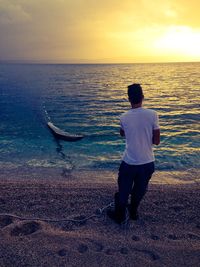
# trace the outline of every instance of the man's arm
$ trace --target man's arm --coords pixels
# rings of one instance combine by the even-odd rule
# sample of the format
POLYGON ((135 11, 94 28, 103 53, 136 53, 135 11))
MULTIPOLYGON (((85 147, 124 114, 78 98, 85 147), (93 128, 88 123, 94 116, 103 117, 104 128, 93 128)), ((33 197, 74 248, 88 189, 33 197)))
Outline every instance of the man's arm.
POLYGON ((120 134, 123 138, 125 135, 125 133, 123 129, 121 127, 120 130, 120 134))
POLYGON ((153 144, 158 145, 159 145, 160 141, 160 129, 155 129, 157 130, 153 130, 153 141, 152 139, 153 144))

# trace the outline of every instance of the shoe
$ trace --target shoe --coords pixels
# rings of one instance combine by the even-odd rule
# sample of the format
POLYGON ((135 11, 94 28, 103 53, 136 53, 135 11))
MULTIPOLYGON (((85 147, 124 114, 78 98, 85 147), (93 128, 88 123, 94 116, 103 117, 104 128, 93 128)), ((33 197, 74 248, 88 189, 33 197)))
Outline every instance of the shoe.
POLYGON ((138 220, 139 219, 139 215, 137 210, 132 208, 131 205, 128 205, 129 217, 130 219, 134 220, 138 220))
POLYGON ((130 212, 129 214, 129 218, 133 220, 138 220, 139 218, 138 212, 137 211, 135 212, 130 212))
POLYGON ((108 210, 107 213, 108 217, 115 222, 115 223, 120 224, 124 223, 126 220, 126 214, 125 210, 124 212, 117 212, 114 210, 108 210))

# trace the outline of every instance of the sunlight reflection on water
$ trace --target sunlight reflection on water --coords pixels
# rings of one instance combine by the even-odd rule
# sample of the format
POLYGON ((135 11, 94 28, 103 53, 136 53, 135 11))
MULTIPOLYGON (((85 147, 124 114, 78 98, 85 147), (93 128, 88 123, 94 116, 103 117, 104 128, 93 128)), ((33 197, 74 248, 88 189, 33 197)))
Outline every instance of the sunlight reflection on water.
POLYGON ((65 166, 70 169, 72 165, 76 169, 105 169, 112 170, 118 167, 124 148, 124 140, 119 137, 119 116, 130 108, 127 99, 127 85, 137 82, 142 84, 145 96, 144 107, 156 109, 160 117, 161 135, 161 145, 155 149, 157 169, 167 171, 186 170, 190 168, 198 169, 200 160, 199 147, 200 143, 199 132, 200 79, 199 75, 200 63, 176 63, 172 64, 138 64, 102 65, 0 65, 0 79, 1 97, 0 101, 1 161, 39 166, 65 166), (63 151, 68 157, 61 161, 61 155, 56 152, 56 144, 45 125, 43 105, 54 123, 64 130, 74 133, 83 133, 86 137, 78 143, 71 143, 61 142, 63 151))

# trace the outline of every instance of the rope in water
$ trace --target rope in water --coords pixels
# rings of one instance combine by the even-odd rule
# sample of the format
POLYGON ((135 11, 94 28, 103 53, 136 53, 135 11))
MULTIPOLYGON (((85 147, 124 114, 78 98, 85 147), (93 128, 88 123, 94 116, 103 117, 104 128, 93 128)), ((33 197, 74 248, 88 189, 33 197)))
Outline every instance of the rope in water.
POLYGON ((96 210, 96 214, 92 214, 89 216, 85 218, 81 219, 72 219, 68 218, 60 219, 40 218, 36 217, 27 217, 19 216, 14 214, 4 213, 0 213, 0 216, 7 216, 18 219, 26 221, 33 220, 43 221, 50 222, 59 222, 66 221, 70 222, 79 223, 85 222, 90 219, 96 217, 98 218, 102 216, 103 212, 107 209, 114 206, 114 202, 112 202, 102 208, 100 208, 96 210))
POLYGON ((43 108, 45 116, 46 121, 51 121, 51 119, 47 111, 44 103, 43 104, 43 108))

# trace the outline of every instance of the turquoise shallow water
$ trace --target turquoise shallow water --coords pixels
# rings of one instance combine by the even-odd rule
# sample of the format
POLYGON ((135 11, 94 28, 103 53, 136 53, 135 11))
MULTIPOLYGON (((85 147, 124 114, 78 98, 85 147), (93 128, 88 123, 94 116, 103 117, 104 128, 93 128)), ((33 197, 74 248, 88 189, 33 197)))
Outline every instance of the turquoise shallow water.
POLYGON ((142 84, 145 96, 144 107, 156 109, 159 115, 162 136, 160 146, 155 149, 157 169, 161 171, 185 171, 198 169, 200 157, 199 148, 200 143, 199 130, 200 76, 199 78, 200 63, 175 63, 171 64, 137 64, 103 65, 40 65, 0 64, 0 71, 0 162, 0 168, 8 169, 28 167, 41 168, 60 168, 66 171, 77 170, 117 170, 124 148, 125 142, 119 135, 119 116, 129 109, 126 92, 129 83, 137 82, 142 84), (54 124, 62 129, 71 133, 81 133, 85 135, 84 139, 78 142, 71 143, 62 141, 57 142, 46 126, 45 117, 45 111, 47 112, 54 124))

